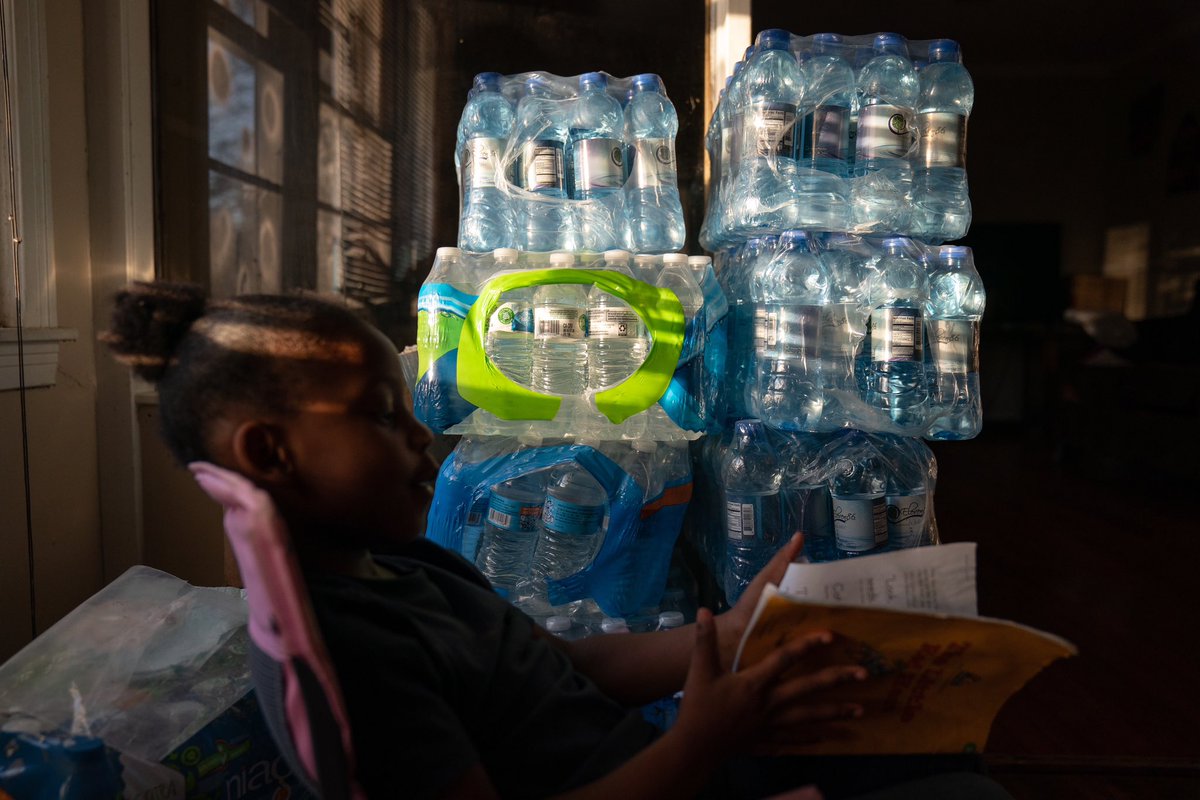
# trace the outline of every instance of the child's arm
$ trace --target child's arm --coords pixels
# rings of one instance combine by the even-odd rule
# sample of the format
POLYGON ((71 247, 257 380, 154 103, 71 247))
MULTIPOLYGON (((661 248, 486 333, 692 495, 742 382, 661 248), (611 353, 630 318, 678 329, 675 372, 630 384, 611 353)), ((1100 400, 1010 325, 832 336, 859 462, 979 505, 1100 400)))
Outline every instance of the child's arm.
MULTIPOLYGON (((701 610, 693 630, 693 642, 679 719, 669 731, 629 761, 600 780, 558 796, 564 800, 621 797, 625 800, 694 796, 707 784, 720 764, 732 755, 766 743, 785 740, 816 721, 861 716, 860 706, 808 700, 811 695, 849 679, 864 680, 866 671, 856 666, 829 667, 818 672, 782 680, 783 676, 811 647, 831 640, 829 632, 820 632, 789 642, 763 661, 734 675, 722 665, 717 627, 710 611, 701 610)), ((495 798, 495 790, 482 767, 476 766, 445 794, 448 798, 495 798)))
MULTIPOLYGON (((594 681, 600 689, 617 701, 630 706, 641 705, 678 691, 683 685, 696 636, 694 626, 690 625, 664 632, 595 636, 569 643, 563 643, 576 668, 594 681)), ((778 583, 803 544, 802 536, 797 534, 775 556, 746 589, 734 608, 715 618, 723 667, 729 668, 739 643, 765 585, 769 582, 778 583)))

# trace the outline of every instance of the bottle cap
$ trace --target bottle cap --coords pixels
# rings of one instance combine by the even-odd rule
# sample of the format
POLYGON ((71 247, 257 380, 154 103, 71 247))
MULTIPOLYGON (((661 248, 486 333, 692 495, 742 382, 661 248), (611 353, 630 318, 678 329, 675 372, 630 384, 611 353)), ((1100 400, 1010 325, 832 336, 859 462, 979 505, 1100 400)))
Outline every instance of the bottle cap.
POLYGON ((640 267, 652 268, 662 263, 659 256, 651 254, 638 254, 634 256, 634 263, 640 267))
POLYGON ((897 236, 895 237, 889 237, 883 240, 882 245, 883 249, 890 254, 905 251, 909 243, 908 238, 897 236))
POLYGON ((682 612, 678 611, 664 611, 659 614, 658 621, 659 627, 664 628, 674 628, 681 627, 684 623, 684 616, 682 612))
POLYGON ((543 436, 539 433, 528 431, 518 435, 517 440, 520 445, 528 447, 540 447, 543 441, 543 436))
POLYGON ((876 34, 873 41, 873 51, 878 54, 888 52, 898 53, 902 55, 907 55, 907 51, 905 39, 900 34, 888 32, 876 34))
POLYGON ((610 633, 627 632, 629 631, 627 623, 624 618, 616 617, 606 617, 601 620, 600 627, 603 633, 610 633))
POLYGON ((942 62, 958 62, 960 59, 960 49, 958 44, 955 40, 949 39, 937 39, 930 42, 928 53, 929 63, 942 62))
POLYGON ((460 256, 462 251, 456 247, 438 247, 436 253, 436 259, 455 258, 460 256))
POLYGON ((779 237, 779 247, 785 249, 798 249, 806 251, 808 250, 809 239, 807 233, 801 230, 791 230, 783 232, 779 237))
POLYGON ((475 75, 473 82, 473 90, 478 91, 500 91, 503 77, 500 73, 494 72, 485 72, 475 75))
POLYGON ((564 632, 570 629, 572 625, 572 619, 568 616, 555 615, 547 618, 545 625, 546 629, 553 633, 559 633, 564 632))
POLYGON ((646 73, 634 76, 632 80, 632 84, 634 92, 662 92, 662 83, 660 77, 656 74, 646 73))
POLYGON ((493 260, 498 263, 516 263, 519 257, 519 251, 513 248, 497 248, 493 250, 493 260))
POLYGON ((971 248, 964 246, 957 246, 949 245, 938 248, 938 257, 942 260, 960 260, 970 258, 971 254, 971 248))
POLYGON ((698 256, 688 256, 688 265, 695 271, 706 271, 708 266, 712 263, 711 257, 702 255, 698 256))
POLYGON ((579 87, 582 89, 597 87, 601 89, 605 89, 608 83, 607 76, 601 72, 588 72, 580 75, 579 80, 579 87))
POLYGON ((550 256, 550 263, 551 267, 570 267, 574 265, 575 261, 574 254, 567 252, 553 252, 550 256))
POLYGON ((765 29, 759 33, 756 39, 756 44, 760 50, 790 50, 790 45, 791 35, 788 31, 780 29, 765 29))
POLYGON ((664 266, 687 265, 688 261, 688 256, 680 253, 667 253, 662 256, 662 262, 664 266))
POLYGON ((610 263, 614 262, 627 263, 632 254, 627 250, 615 249, 604 251, 603 256, 605 261, 610 263))

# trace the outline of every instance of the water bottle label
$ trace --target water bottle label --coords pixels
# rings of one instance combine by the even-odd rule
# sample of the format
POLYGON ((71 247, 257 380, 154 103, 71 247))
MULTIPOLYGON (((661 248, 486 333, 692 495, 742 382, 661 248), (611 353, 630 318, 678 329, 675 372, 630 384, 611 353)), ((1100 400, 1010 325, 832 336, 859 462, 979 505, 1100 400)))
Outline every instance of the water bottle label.
POLYGON ((776 315, 772 307, 760 304, 755 307, 753 314, 753 348, 755 353, 760 355, 770 348, 774 348, 777 344, 777 320, 776 315))
POLYGON ((468 140, 464 145, 461 160, 463 175, 461 185, 466 189, 492 188, 496 186, 496 177, 504 141, 496 138, 478 137, 468 140))
POLYGON ((740 496, 730 494, 726 502, 726 528, 728 539, 735 541, 740 541, 758 539, 761 533, 761 498, 757 496, 740 496))
POLYGON ((953 112, 928 112, 917 115, 917 124, 920 140, 919 164, 928 167, 965 167, 966 159, 966 147, 967 117, 953 112))
POLYGON ((641 318, 631 308, 608 307, 604 308, 593 308, 588 318, 588 327, 587 334, 589 338, 638 338, 644 335, 641 318))
POLYGON ((979 344, 978 330, 979 322, 975 320, 930 320, 930 346, 933 360, 938 371, 945 373, 973 373, 979 370, 979 344))
POLYGON ((635 140, 632 171, 635 186, 639 188, 656 188, 661 186, 674 187, 677 182, 674 139, 670 138, 649 138, 635 140))
POLYGON ((855 308, 852 304, 830 304, 822 308, 821 319, 820 345, 823 353, 830 356, 848 356, 854 353, 857 340, 862 338, 863 332, 858 332, 856 337, 851 318, 855 308))
POLYGON ((892 546, 902 548, 919 546, 925 543, 927 495, 923 493, 914 495, 890 495, 886 498, 887 510, 887 524, 888 538, 892 546))
POLYGON ((750 147, 749 157, 774 157, 793 158, 795 150, 794 138, 796 118, 796 106, 792 104, 763 102, 752 105, 747 121, 749 129, 743 133, 750 139, 745 144, 750 147))
POLYGON ((530 191, 536 191, 548 189, 564 190, 564 164, 563 143, 556 140, 532 140, 523 146, 521 154, 521 165, 522 187, 530 191))
POLYGON ((542 513, 542 518, 545 528, 560 534, 577 535, 593 535, 600 529, 605 515, 604 505, 587 505, 575 504, 548 494, 542 513))
POLYGON ((498 528, 505 530, 530 532, 536 530, 538 522, 542 516, 542 506, 538 503, 524 502, 493 493, 488 507, 487 518, 488 523, 498 528))
POLYGON ((587 315, 578 308, 570 305, 556 305, 549 304, 537 306, 534 310, 534 332, 537 337, 556 337, 576 339, 582 339, 587 333, 587 315))
POLYGON ((913 308, 882 307, 874 310, 871 317, 872 359, 877 362, 898 362, 919 361, 923 360, 922 317, 920 310, 913 308))
POLYGON ((596 138, 579 140, 573 143, 573 186, 575 193, 595 189, 619 189, 623 182, 624 168, 623 145, 621 141, 615 139, 596 138))
POLYGON ((767 339, 769 347, 773 347, 775 353, 782 356, 808 358, 817 356, 821 315, 821 307, 808 305, 768 305, 768 319, 774 321, 774 334, 767 339))
POLYGON ((911 147, 911 133, 908 123, 909 108, 882 104, 864 106, 860 111, 857 128, 857 159, 864 160, 882 157, 901 158, 905 157, 911 147))
POLYGON ((522 311, 516 303, 505 303, 498 307, 489 319, 488 333, 497 332, 530 332, 530 322, 527 318, 529 314, 528 310, 522 311))
POLYGON ((852 497, 842 497, 834 495, 832 500, 833 525, 836 544, 839 550, 851 552, 865 552, 886 543, 888 539, 887 506, 884 496, 852 497))
POLYGON ((819 105, 803 117, 800 127, 799 140, 797 144, 797 159, 831 159, 844 160, 849 154, 848 145, 849 137, 850 111, 847 107, 819 105))

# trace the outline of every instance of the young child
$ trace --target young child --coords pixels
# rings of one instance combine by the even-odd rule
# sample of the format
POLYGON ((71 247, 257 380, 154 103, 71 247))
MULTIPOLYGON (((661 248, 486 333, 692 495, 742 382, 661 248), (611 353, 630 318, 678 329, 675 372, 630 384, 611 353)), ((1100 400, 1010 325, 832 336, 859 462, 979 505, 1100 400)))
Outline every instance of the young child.
POLYGON ((693 626, 665 632, 595 637, 568 643, 549 635, 496 594, 472 565, 422 538, 423 520, 438 466, 425 452, 433 437, 413 416, 395 349, 382 335, 342 307, 305 297, 250 296, 209 304, 195 286, 136 283, 117 297, 111 330, 103 337, 117 357, 158 386, 163 437, 179 462, 208 461, 240 473, 269 493, 287 523, 347 705, 355 743, 359 779, 370 797, 688 797, 704 792, 728 757, 801 734, 811 721, 861 715, 861 707, 822 702, 821 689, 866 676, 858 666, 836 666, 811 674, 782 677, 804 652, 830 641, 829 632, 815 632, 748 670, 729 672, 733 651, 766 581, 777 581, 800 547, 799 536, 779 553, 731 610, 717 617, 701 609, 693 626), (631 709, 682 688, 686 689, 677 724, 660 736, 631 709))

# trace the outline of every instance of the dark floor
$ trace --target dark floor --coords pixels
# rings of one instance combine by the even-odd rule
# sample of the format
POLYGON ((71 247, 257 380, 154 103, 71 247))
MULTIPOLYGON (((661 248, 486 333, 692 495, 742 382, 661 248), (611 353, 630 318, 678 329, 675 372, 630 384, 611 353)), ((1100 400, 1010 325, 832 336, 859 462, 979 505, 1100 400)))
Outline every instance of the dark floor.
MULTIPOLYGON (((1200 468, 1151 476, 1126 474, 1095 458, 1104 447, 1065 448, 1054 437, 992 427, 974 441, 934 445, 939 464, 936 513, 943 541, 977 541, 980 614, 1010 619, 1063 636, 1078 645, 1080 656, 1052 665, 1007 703, 995 722, 986 752, 994 775, 1017 798, 1200 798, 1200 663, 1194 587, 1200 587, 1200 529, 1195 488, 1200 468)), ((1146 431, 1145 446, 1152 457, 1158 436, 1180 435, 1146 431)), ((1106 435, 1098 430, 1093 445, 1106 435)))

